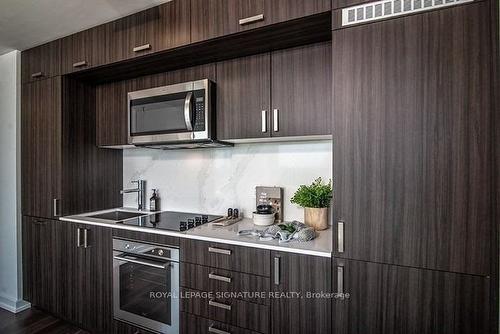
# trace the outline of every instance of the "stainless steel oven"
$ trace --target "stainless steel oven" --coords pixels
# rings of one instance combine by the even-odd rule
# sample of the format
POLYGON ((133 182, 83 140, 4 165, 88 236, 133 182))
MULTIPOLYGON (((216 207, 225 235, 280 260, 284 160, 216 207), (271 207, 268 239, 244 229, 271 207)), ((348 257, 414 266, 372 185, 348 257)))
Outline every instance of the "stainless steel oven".
POLYGON ((113 239, 113 294, 114 318, 155 332, 172 334, 179 333, 179 248, 121 239, 113 239))
POLYGON ((173 147, 197 147, 193 144, 201 144, 198 146, 221 146, 220 142, 215 141, 215 106, 215 84, 208 79, 200 80, 132 92, 128 92, 128 143, 136 146, 173 147))

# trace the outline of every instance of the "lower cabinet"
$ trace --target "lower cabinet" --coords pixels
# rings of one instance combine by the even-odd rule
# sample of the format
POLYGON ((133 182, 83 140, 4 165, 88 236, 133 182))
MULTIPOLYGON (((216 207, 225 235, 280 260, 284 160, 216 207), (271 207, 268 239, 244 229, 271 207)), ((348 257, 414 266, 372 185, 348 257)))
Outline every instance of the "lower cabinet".
POLYGON ((87 225, 80 225, 67 222, 29 217, 25 216, 23 220, 23 256, 25 299, 30 300, 33 305, 56 315, 95 333, 109 333, 112 323, 112 246, 111 229, 87 225))
POLYGON ((425 334, 438 333, 443 334, 454 333, 493 333, 489 311, 489 291, 490 279, 486 277, 437 271, 351 260, 333 259, 333 291, 344 293, 344 298, 334 299, 332 322, 334 326, 333 334, 363 334, 367 333, 378 334, 425 334))
POLYGON ((300 255, 280 252, 271 252, 272 265, 271 280, 271 289, 272 293, 271 306, 272 319, 271 324, 271 333, 295 334, 312 333, 331 333, 331 308, 332 302, 330 293, 332 280, 331 273, 331 259, 317 256, 300 255))

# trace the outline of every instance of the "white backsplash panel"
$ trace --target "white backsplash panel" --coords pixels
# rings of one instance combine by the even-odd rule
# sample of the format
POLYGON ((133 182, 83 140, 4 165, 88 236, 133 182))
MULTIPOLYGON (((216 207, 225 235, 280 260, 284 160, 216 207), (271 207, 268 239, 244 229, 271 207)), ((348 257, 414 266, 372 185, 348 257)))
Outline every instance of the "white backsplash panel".
MULTIPOLYGON (((132 187, 131 180, 143 179, 147 180, 147 208, 152 193, 151 188, 158 188, 161 199, 161 210, 168 210, 218 214, 224 214, 229 207, 239 208, 246 217, 250 217, 255 209, 255 187, 259 185, 266 186, 278 186, 284 188, 284 220, 296 220, 303 221, 303 209, 289 202, 299 185, 311 183, 314 179, 320 176, 325 180, 330 180, 332 173, 332 141, 318 141, 316 142, 245 144, 241 144, 234 147, 211 149, 181 150, 166 151, 150 149, 136 149, 124 150, 123 157, 124 188, 132 187)), ((137 207, 137 194, 124 194, 124 206, 137 207)))

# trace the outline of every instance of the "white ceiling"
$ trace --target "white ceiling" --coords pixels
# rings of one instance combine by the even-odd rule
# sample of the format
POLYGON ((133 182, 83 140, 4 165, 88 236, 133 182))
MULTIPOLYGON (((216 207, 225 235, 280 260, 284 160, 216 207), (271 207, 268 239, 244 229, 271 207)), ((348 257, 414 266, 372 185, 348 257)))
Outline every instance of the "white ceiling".
POLYGON ((0 55, 13 50, 24 50, 32 47, 115 19, 159 4, 168 0, 0 0, 0 55))

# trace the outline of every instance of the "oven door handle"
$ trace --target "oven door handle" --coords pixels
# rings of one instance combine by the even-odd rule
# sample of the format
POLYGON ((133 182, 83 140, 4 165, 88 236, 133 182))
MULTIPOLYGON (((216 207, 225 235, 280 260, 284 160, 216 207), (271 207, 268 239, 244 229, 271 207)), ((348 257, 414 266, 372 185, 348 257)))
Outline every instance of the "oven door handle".
POLYGON ((193 131, 193 128, 191 120, 191 103, 193 95, 193 93, 192 92, 188 92, 185 99, 184 108, 184 115, 186 126, 188 131, 193 131))
POLYGON ((139 260, 136 258, 132 258, 121 256, 113 256, 113 258, 119 261, 134 263, 147 266, 161 269, 165 269, 166 266, 170 264, 170 262, 165 262, 167 263, 160 264, 157 262, 145 260, 139 260))

